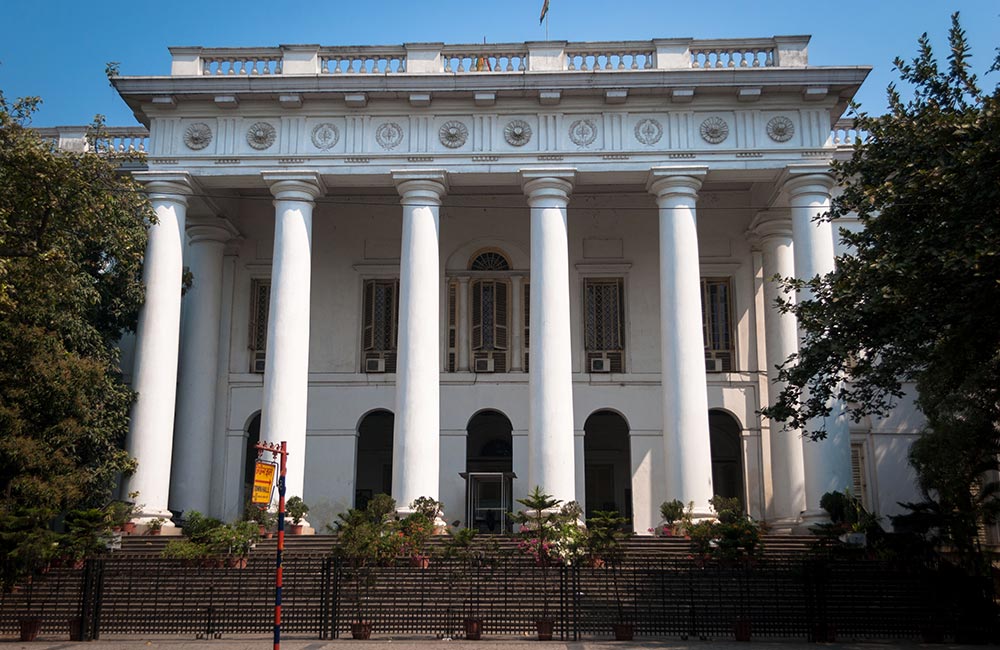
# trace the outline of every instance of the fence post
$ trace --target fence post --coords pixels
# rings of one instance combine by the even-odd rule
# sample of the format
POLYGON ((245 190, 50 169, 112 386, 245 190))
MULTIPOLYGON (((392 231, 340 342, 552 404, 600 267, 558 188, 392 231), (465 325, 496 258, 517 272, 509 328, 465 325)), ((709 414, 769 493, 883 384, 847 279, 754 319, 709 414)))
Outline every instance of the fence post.
POLYGON ((85 563, 82 581, 82 594, 80 611, 81 627, 81 641, 90 641, 98 639, 98 623, 100 615, 104 560, 95 558, 88 558, 85 563))
POLYGON ((318 621, 318 636, 321 641, 327 639, 327 625, 329 598, 330 557, 323 557, 321 568, 320 591, 320 606, 318 621))

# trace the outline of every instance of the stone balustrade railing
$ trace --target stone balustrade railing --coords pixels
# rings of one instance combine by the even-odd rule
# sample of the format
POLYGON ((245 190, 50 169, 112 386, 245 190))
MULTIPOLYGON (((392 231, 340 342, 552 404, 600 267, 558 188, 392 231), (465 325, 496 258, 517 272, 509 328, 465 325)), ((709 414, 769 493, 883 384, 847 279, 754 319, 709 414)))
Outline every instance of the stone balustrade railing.
POLYGON ((127 155, 140 156, 146 154, 149 135, 148 130, 141 126, 129 127, 105 127, 98 138, 89 137, 89 127, 85 126, 38 127, 36 131, 44 139, 51 141, 60 150, 77 152, 94 151, 103 155, 123 156, 127 155))
POLYGON ((845 118, 839 120, 835 123, 831 132, 831 143, 838 148, 852 148, 858 140, 864 141, 868 139, 868 134, 856 128, 854 119, 845 118))
POLYGON ((578 42, 553 41, 501 44, 446 45, 441 43, 411 43, 397 46, 331 47, 312 45, 285 45, 274 48, 222 48, 172 47, 172 76, 337 75, 361 75, 588 72, 644 70, 789 67, 794 68, 808 66, 808 36, 776 36, 762 39, 657 39, 646 41, 578 42))

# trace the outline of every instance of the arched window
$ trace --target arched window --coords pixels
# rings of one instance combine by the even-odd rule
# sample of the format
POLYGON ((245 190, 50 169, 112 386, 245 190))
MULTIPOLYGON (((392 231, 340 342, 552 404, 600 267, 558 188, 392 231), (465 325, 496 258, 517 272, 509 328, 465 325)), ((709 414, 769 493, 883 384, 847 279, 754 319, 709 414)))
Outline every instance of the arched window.
POLYGON ((713 485, 715 494, 720 496, 738 498, 745 509, 746 505, 744 490, 744 474, 743 470, 741 428, 740 423, 728 413, 716 410, 709 410, 709 419, 713 485))

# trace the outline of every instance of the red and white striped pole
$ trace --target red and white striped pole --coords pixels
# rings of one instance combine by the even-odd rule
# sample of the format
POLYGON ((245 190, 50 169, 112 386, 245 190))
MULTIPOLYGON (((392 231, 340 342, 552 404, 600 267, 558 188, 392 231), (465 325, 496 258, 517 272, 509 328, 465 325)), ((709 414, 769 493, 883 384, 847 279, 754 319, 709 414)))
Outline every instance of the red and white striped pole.
POLYGON ((282 440, 281 444, 268 443, 261 443, 257 445, 258 453, 269 451, 274 456, 280 456, 279 465, 278 492, 279 497, 278 506, 278 536, 276 558, 275 620, 273 646, 275 650, 280 650, 281 613, 282 599, 283 571, 282 563, 284 546, 285 502, 286 486, 285 481, 287 466, 287 453, 286 442, 282 440))

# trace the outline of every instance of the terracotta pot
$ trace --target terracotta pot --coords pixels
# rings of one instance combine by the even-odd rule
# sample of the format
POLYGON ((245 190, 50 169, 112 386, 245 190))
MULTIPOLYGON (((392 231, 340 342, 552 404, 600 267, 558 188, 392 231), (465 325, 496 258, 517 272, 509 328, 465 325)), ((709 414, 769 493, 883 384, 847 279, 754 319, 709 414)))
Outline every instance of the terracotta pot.
POLYGON ((291 523, 293 524, 289 524, 289 533, 292 535, 303 535, 304 524, 297 524, 291 523))
POLYGON ((248 564, 248 558, 244 556, 236 556, 227 558, 227 566, 231 568, 245 569, 248 564))
POLYGON ((355 622, 351 624, 351 633, 353 639, 362 640, 366 640, 370 638, 373 626, 371 622, 355 622))
POLYGON ((630 623, 617 623, 612 625, 616 642, 617 641, 632 641, 634 636, 634 625, 630 623))
POLYGON ((588 557, 588 566, 591 568, 604 568, 606 565, 605 559, 598 557, 588 557))
POLYGON ((430 559, 428 556, 420 555, 415 555, 410 557, 410 566, 413 567, 423 569, 427 569, 430 563, 430 559))
POLYGON ((161 529, 157 528, 151 528, 148 530, 148 534, 152 536, 159 536, 161 533, 161 529))
POLYGON ((733 628, 735 640, 741 642, 749 642, 751 639, 751 620, 744 618, 739 618, 733 624, 733 628))
POLYGON ((76 570, 80 570, 84 568, 86 563, 86 559, 76 559, 72 561, 72 568, 76 570))
POLYGON ((69 635, 71 641, 83 641, 83 617, 71 617, 68 619, 69 635))
POLYGON ((483 623, 482 619, 469 618, 464 620, 465 636, 466 640, 471 640, 476 641, 481 640, 483 623))
POLYGON ((41 619, 32 617, 33 618, 28 618, 20 619, 20 641, 25 642, 34 641, 40 633, 42 620, 41 619))
POLYGON ((136 526, 135 522, 130 521, 125 523, 124 523, 122 527, 122 531, 126 534, 135 534, 136 526))
POLYGON ((536 627, 539 641, 551 641, 553 637, 554 621, 550 619, 536 620, 536 627))

